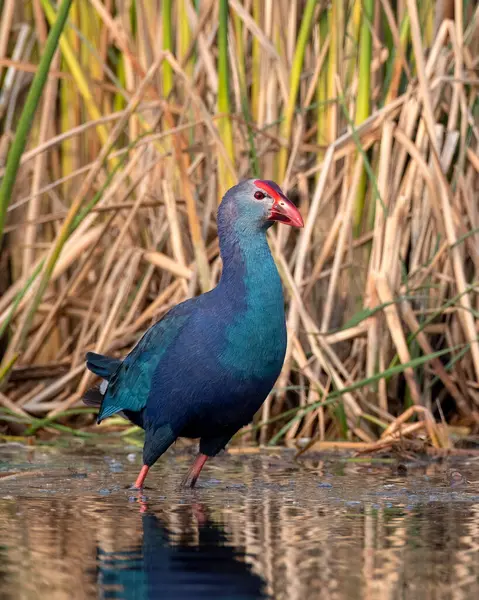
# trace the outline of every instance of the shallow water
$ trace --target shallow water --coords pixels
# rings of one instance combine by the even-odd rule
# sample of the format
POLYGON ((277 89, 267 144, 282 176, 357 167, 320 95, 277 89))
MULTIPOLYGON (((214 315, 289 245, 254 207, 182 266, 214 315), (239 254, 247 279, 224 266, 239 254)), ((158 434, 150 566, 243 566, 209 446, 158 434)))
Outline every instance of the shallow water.
POLYGON ((181 491, 178 486, 192 457, 191 453, 170 453, 159 462, 148 477, 144 498, 127 489, 139 470, 141 454, 133 449, 89 448, 74 451, 0 446, 0 599, 131 598, 193 599, 197 598, 358 599, 479 599, 479 463, 473 460, 454 463, 408 465, 407 473, 397 474, 397 464, 356 463, 336 458, 311 458, 295 462, 290 451, 220 456, 206 465, 196 490, 181 491))

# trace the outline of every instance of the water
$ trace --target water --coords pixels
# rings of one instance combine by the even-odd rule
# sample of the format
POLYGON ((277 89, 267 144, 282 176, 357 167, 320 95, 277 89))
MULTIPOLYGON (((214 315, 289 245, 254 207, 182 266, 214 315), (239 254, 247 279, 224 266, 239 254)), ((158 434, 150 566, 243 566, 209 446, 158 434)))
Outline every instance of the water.
POLYGON ((286 599, 479 599, 479 462, 472 460, 453 463, 408 465, 407 473, 398 474, 397 464, 365 464, 336 459, 309 458, 296 463, 290 451, 220 456, 206 466, 195 491, 177 489, 192 457, 189 452, 169 453, 150 473, 143 498, 126 488, 137 476, 141 455, 137 449, 85 448, 73 451, 0 446, 0 600, 23 599, 146 598, 177 599, 213 598, 236 599, 271 598, 286 599))

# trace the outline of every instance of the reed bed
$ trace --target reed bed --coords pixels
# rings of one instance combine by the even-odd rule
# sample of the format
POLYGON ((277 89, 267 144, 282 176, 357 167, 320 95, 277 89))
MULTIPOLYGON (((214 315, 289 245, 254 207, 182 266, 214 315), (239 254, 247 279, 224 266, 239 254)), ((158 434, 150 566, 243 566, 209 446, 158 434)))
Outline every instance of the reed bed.
MULTIPOLYGON (((382 442, 419 436, 436 448, 452 448, 457 434, 476 434, 479 420, 479 252, 478 9, 473 2, 359 1, 279 1, 103 0, 33 0, 29 4, 6 0, 1 5, 0 48, 0 234, 2 238, 0 288, 0 406, 4 434, 69 431, 88 433, 94 417, 81 406, 81 395, 94 381, 82 362, 88 350, 124 357, 145 330, 177 302, 215 286, 221 271, 214 212, 224 190, 242 178, 257 176, 276 180, 301 209, 306 225, 299 233, 277 226, 269 237, 286 291, 289 344, 283 372, 253 426, 240 433, 262 443, 299 440, 314 444, 340 439, 375 447, 382 442), (55 34, 65 10, 69 13, 57 42, 55 34), (57 49, 48 64, 44 56, 54 43, 57 49)), ((128 427, 116 419, 102 425, 102 431, 128 427)))

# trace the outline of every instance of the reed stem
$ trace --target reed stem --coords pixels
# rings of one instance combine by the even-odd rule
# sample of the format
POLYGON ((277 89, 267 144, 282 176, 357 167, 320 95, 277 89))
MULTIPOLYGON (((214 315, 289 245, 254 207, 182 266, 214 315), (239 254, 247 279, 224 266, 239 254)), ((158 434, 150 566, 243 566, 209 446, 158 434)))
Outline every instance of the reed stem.
MULTIPOLYGON (((370 114, 371 74, 372 40, 371 30, 374 6, 373 0, 363 0, 362 5, 362 14, 360 34, 359 59, 359 81, 355 119, 355 125, 357 126, 364 122, 370 114)), ((366 171, 363 169, 357 193, 354 211, 354 231, 355 237, 359 237, 361 230, 364 209, 367 184, 367 178, 366 171)))
MULTIPOLYGON (((220 117, 217 122, 219 133, 227 154, 234 164, 233 134, 230 113, 230 83, 228 61, 228 19, 229 13, 228 0, 220 0, 219 7, 218 50, 218 110, 220 117)), ((219 179, 220 185, 219 196, 221 197, 225 190, 232 186, 234 182, 232 174, 220 155, 218 161, 219 179)))
MULTIPOLYGON (((302 19, 294 54, 289 84, 289 92, 288 101, 281 124, 280 133, 285 142, 289 142, 294 114, 296 106, 298 92, 301 78, 302 68, 305 52, 313 22, 317 0, 307 0, 302 19)), ((282 181, 284 177, 286 170, 288 158, 288 146, 282 145, 279 155, 278 179, 282 181)))
POLYGON ((49 68, 65 25, 72 2, 72 0, 62 0, 56 19, 52 24, 39 65, 29 90, 18 124, 14 140, 8 154, 5 172, 0 187, 0 241, 3 235, 6 214, 17 175, 21 159, 33 121, 36 110, 39 104, 41 95, 47 80, 49 68))

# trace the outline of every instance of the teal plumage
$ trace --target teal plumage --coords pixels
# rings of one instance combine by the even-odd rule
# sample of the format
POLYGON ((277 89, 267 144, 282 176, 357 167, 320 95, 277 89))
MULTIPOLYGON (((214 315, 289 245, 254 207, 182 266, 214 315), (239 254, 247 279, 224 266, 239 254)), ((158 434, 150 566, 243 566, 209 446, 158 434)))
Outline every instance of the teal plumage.
POLYGON ((98 424, 104 419, 120 411, 128 411, 139 412, 144 408, 151 390, 152 378, 155 370, 158 366, 164 353, 168 351, 169 346, 180 333, 183 325, 187 319, 187 315, 170 313, 167 318, 160 321, 143 336, 133 350, 115 370, 111 378, 98 415, 98 424))
POLYGON ((251 420, 271 389, 281 370, 286 348, 286 332, 283 295, 280 278, 267 241, 266 232, 275 220, 302 227, 302 220, 297 210, 274 183, 249 179, 226 192, 218 212, 218 231, 223 270, 219 284, 212 291, 177 305, 147 332, 128 356, 121 363, 111 362, 111 373, 105 374, 109 358, 87 354, 88 368, 108 381, 100 391, 90 391, 85 401, 101 401, 98 421, 120 411, 145 429, 144 467, 137 483, 141 485, 148 469, 179 436, 200 438, 200 456, 189 475, 193 485, 207 456, 214 456, 224 447, 234 433, 251 420))
MULTIPOLYGON (((235 310, 231 310, 231 316, 226 331, 227 342, 224 354, 220 356, 220 363, 240 375, 248 377, 261 377, 270 372, 274 373, 282 366, 286 344, 286 334, 283 293, 280 278, 265 235, 259 235, 245 227, 238 231, 235 225, 233 234, 224 236, 228 244, 237 243, 239 252, 235 263, 225 265, 225 269, 232 269, 231 275, 227 272, 227 286, 237 292, 243 289, 243 295, 235 310), (244 281, 238 282, 240 276, 244 281)), ((222 255, 228 255, 228 249, 224 249, 222 255)))

